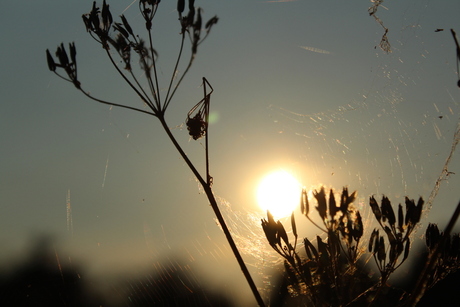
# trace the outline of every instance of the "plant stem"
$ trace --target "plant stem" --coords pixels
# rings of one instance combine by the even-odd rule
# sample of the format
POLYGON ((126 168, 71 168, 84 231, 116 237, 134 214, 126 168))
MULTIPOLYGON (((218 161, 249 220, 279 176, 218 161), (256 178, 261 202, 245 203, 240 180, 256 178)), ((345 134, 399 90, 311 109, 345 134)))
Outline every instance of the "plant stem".
POLYGON ((164 114, 162 114, 158 117, 165 131, 172 142, 184 160, 198 180, 202 186, 206 194, 212 208, 225 235, 227 240, 240 267, 248 283, 259 306, 265 307, 264 301, 262 299, 253 280, 235 243, 233 239, 217 204, 217 202, 212 191, 210 184, 206 181, 203 178, 189 159, 171 132, 164 118, 164 114))

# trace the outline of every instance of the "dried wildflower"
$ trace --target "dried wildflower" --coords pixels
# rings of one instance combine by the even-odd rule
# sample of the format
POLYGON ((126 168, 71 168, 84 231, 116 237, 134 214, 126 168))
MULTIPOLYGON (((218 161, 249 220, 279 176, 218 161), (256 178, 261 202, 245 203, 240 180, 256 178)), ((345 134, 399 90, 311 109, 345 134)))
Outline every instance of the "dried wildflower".
POLYGON ((70 57, 70 61, 64 46, 63 42, 57 49, 55 54, 59 61, 59 65, 55 62, 49 50, 46 50, 47 61, 49 69, 65 80, 73 83, 76 88, 80 90, 80 83, 77 77, 76 52, 75 43, 70 43, 69 45, 70 57), (68 78, 63 77, 56 72, 56 68, 62 68, 67 74, 68 78))
POLYGON ((305 215, 306 216, 308 216, 309 212, 309 202, 307 192, 305 189, 302 189, 301 199, 300 203, 301 209, 301 213, 305 215))
POLYGON ((401 205, 398 206, 398 220, 397 220, 389 199, 383 195, 380 209, 374 197, 371 197, 369 202, 373 212, 378 222, 384 231, 389 244, 388 263, 386 262, 387 250, 385 244, 384 236, 380 236, 378 230, 373 231, 369 244, 369 250, 373 255, 382 276, 382 283, 385 283, 391 273, 403 263, 408 257, 411 245, 410 236, 413 231, 420 220, 422 209, 424 202, 421 197, 417 204, 412 200, 405 198, 406 206, 406 216, 404 219, 404 213, 401 205), (399 261, 401 254, 404 257, 399 261))
POLYGON ((124 26, 128 33, 132 35, 133 37, 134 35, 132 29, 124 15, 121 15, 120 17, 122 20, 124 26))
POLYGON ((150 31, 152 27, 152 21, 154 17, 158 7, 160 1, 150 0, 141 0, 139 3, 139 8, 143 17, 145 21, 146 29, 150 31))
POLYGON ((46 53, 48 66, 50 70, 54 72, 56 69, 56 65, 53 58, 50 53, 48 49, 47 48, 46 53))
POLYGON ((178 0, 177 5, 177 10, 179 14, 182 14, 184 10, 185 6, 185 0, 178 0))
POLYGON ((215 23, 216 25, 218 21, 218 17, 216 16, 212 17, 205 25, 205 29, 210 30, 215 23))
POLYGON ((327 205, 325 193, 323 186, 320 191, 320 192, 315 191, 313 194, 315 198, 317 201, 318 205, 316 208, 322 220, 325 220, 327 215, 327 205))
POLYGON ((109 7, 104 0, 101 12, 97 6, 94 0, 92 9, 90 13, 82 15, 82 18, 84 22, 86 29, 90 34, 97 42, 101 43, 104 49, 108 49, 110 47, 107 43, 109 40, 109 33, 113 20, 109 7))

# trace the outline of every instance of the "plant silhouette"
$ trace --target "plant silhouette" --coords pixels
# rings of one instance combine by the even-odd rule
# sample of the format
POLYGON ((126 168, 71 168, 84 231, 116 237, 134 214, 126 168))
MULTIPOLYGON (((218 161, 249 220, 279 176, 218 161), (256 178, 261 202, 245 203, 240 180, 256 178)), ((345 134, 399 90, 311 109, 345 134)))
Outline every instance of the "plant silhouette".
POLYGON ((313 197, 317 203, 316 210, 323 225, 319 225, 310 218, 310 203, 306 189, 301 193, 300 210, 304 216, 326 235, 326 238, 316 236, 316 246, 308 238, 304 238, 304 254, 297 250, 298 233, 294 213, 291 216, 291 227, 294 240, 292 244, 282 223, 275 220, 268 210, 266 219, 260 220, 269 245, 284 259, 286 287, 291 296, 300 297, 298 304, 310 306, 415 306, 429 289, 450 274, 456 272, 460 267, 458 259, 460 247, 459 235, 449 236, 452 228, 460 213, 460 202, 445 232, 440 233, 436 225, 429 224, 425 236, 429 253, 422 273, 417 278, 416 284, 410 292, 390 286, 387 282, 391 275, 408 259, 411 248, 411 236, 419 225, 425 201, 421 197, 417 202, 405 197, 405 211, 400 203, 396 214, 388 197, 383 196, 380 205, 372 195, 369 199, 369 205, 381 229, 374 229, 367 241, 369 255, 365 253, 363 244, 364 224, 360 212, 352 206, 356 198, 356 192, 349 194, 348 189, 343 189, 338 202, 332 188, 327 194, 323 188, 318 191, 313 191, 313 197), (363 265, 369 258, 373 258, 380 273, 379 280, 372 279, 363 265))
POLYGON ((82 16, 87 31, 96 42, 100 44, 119 75, 137 95, 147 109, 143 109, 100 99, 85 91, 78 77, 77 71, 76 48, 74 43, 69 43, 69 55, 62 43, 56 50, 57 63, 54 59, 49 50, 45 50, 49 69, 63 79, 73 84, 75 88, 92 100, 104 104, 128 109, 150 115, 158 119, 172 143, 202 186, 220 225, 257 302, 261 306, 265 305, 223 218, 212 190, 212 178, 209 172, 208 137, 208 127, 209 107, 212 90, 210 83, 203 77, 204 98, 188 112, 187 119, 188 129, 194 140, 205 136, 206 166, 205 174, 200 173, 179 144, 168 126, 165 117, 166 112, 171 102, 182 81, 194 62, 199 47, 209 34, 213 27, 219 21, 216 16, 203 23, 201 9, 195 7, 194 0, 188 0, 188 13, 184 15, 185 7, 185 0, 177 0, 177 11, 179 16, 180 34, 181 41, 177 58, 171 74, 165 96, 160 90, 157 69, 157 53, 153 46, 152 32, 153 32, 152 22, 159 8, 160 0, 138 0, 141 15, 144 20, 148 39, 142 40, 134 31, 125 16, 120 16, 121 22, 114 22, 108 4, 104 0, 101 9, 93 2, 91 12, 82 16), (148 89, 143 88, 132 67, 132 59, 135 55, 139 60, 140 67, 147 81, 148 89), (177 77, 177 71, 184 53, 187 37, 190 43, 190 56, 183 73, 177 77), (112 47, 124 65, 124 72, 117 64, 115 57, 111 52, 112 47), (211 87, 211 93, 206 93, 206 86, 211 87))

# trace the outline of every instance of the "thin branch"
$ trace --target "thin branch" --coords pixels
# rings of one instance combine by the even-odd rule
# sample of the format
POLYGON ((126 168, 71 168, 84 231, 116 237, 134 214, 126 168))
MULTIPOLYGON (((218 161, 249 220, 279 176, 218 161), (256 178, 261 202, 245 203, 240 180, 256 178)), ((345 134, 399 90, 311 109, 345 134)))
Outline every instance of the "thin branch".
MULTIPOLYGON (((151 32, 151 30, 148 30, 149 39, 150 49, 151 54, 153 63, 154 76, 156 85, 157 92, 157 98, 158 102, 161 102, 160 95, 160 90, 158 82, 157 72, 156 67, 155 56, 153 46, 153 42, 151 32)), ((161 111, 161 107, 159 104, 158 107, 161 111)))
POLYGON ((184 45, 185 37, 185 33, 182 33, 182 37, 181 41, 180 50, 177 59, 170 82, 168 88, 167 94, 164 102, 163 109, 163 113, 167 108, 179 85, 189 69, 193 60, 193 56, 184 72, 178 82, 175 86, 173 91, 170 96, 170 93, 175 77, 182 54, 184 45))
POLYGON ((108 56, 112 64, 116 69, 121 76, 136 93, 141 99, 143 101, 152 109, 153 113, 157 114, 158 113, 158 109, 152 104, 148 98, 149 97, 145 97, 142 94, 131 82, 119 68, 114 61, 113 58, 110 53, 107 49, 105 49, 108 56))
POLYGON ((171 132, 164 118, 162 113, 158 118, 168 136, 184 160, 198 180, 202 186, 206 194, 212 208, 223 231, 242 272, 246 279, 259 306, 265 307, 265 304, 261 297, 255 284, 236 245, 224 219, 221 213, 211 188, 203 178, 189 159, 171 132))
POLYGON ((96 98, 92 96, 80 88, 79 90, 86 96, 91 99, 97 102, 108 105, 113 106, 124 108, 139 112, 151 115, 156 117, 158 116, 154 113, 140 109, 124 105, 113 103, 96 98))

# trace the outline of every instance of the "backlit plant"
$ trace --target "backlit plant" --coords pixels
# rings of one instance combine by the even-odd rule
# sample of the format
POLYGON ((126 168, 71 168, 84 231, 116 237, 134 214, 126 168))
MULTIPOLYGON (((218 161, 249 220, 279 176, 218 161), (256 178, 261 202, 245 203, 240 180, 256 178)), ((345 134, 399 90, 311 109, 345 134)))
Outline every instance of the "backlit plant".
POLYGON ((177 0, 177 10, 179 18, 180 44, 178 55, 165 91, 160 91, 159 80, 157 72, 157 52, 154 48, 154 44, 152 36, 154 18, 159 8, 160 0, 138 0, 140 13, 145 22, 145 27, 147 34, 147 40, 139 38, 124 15, 120 16, 121 22, 114 22, 109 6, 104 0, 100 10, 95 1, 89 14, 82 15, 83 21, 87 31, 96 42, 101 45, 111 63, 122 78, 136 94, 146 109, 111 102, 99 99, 84 90, 77 74, 76 48, 74 43, 69 44, 69 56, 63 43, 56 49, 56 62, 49 50, 45 50, 49 69, 63 79, 71 83, 87 97, 100 103, 124 108, 150 115, 157 118, 175 147, 202 186, 220 225, 258 304, 263 307, 265 305, 236 246, 218 206, 212 190, 212 177, 209 171, 208 140, 208 128, 209 110, 212 88, 209 82, 203 77, 204 98, 188 112, 186 122, 189 133, 194 140, 205 137, 205 151, 206 167, 204 175, 197 170, 173 135, 165 120, 165 114, 180 84, 194 62, 199 46, 206 39, 214 25, 218 22, 218 17, 212 17, 205 24, 202 19, 202 10, 195 7, 194 0, 188 0, 188 13, 184 15, 185 7, 185 0, 177 0), (181 75, 178 75, 178 68, 184 52, 187 37, 189 40, 190 56, 181 75), (136 56, 141 70, 146 79, 148 86, 146 90, 142 85, 131 64, 136 56), (120 60, 124 67, 120 68, 116 59, 120 60), (211 92, 207 93, 207 86, 211 87, 211 92))
POLYGON ((314 190, 313 197, 317 203, 316 210, 323 225, 319 225, 309 217, 310 205, 306 190, 301 191, 300 212, 324 234, 316 236, 316 245, 306 237, 303 241, 303 250, 297 250, 298 235, 294 212, 291 216, 291 227, 294 238, 294 244, 289 240, 288 233, 280 221, 275 221, 271 213, 267 211, 267 219, 262 219, 261 223, 269 244, 284 260, 284 266, 288 287, 287 291, 302 305, 313 306, 386 306, 390 304, 400 306, 415 306, 427 291, 446 276, 460 269, 460 238, 458 234, 450 235, 453 225, 460 214, 460 202, 445 232, 440 232, 435 224, 429 224, 425 236, 429 254, 424 270, 418 277, 417 284, 410 293, 393 287, 387 283, 391 275, 408 259, 411 248, 411 236, 419 225, 423 209, 424 202, 421 197, 417 202, 405 197, 405 210, 400 203, 396 214, 388 197, 383 196, 380 205, 372 195, 369 199, 369 205, 381 229, 374 229, 367 242, 367 253, 363 243, 364 225, 360 212, 353 206, 356 196, 356 192, 349 194, 348 189, 344 188, 337 202, 332 188, 327 195, 323 187, 319 192, 314 190), (374 259, 376 266, 380 273, 380 278, 376 280, 370 277, 369 269, 365 269, 364 265, 370 258, 374 259))

